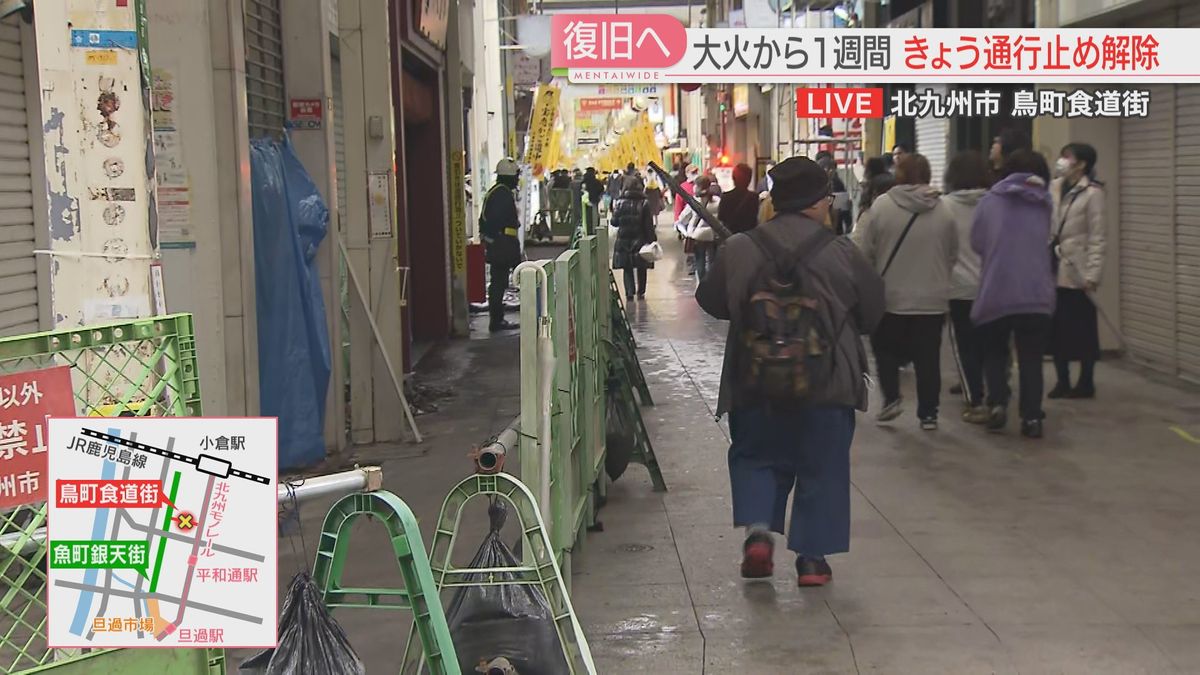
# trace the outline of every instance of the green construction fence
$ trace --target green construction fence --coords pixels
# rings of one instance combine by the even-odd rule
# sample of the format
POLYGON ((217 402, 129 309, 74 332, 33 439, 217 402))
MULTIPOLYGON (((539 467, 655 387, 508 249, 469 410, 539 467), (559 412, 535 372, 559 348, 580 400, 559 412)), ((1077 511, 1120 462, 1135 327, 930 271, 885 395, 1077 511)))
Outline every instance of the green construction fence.
MULTIPOLYGON (((70 367, 77 413, 81 416, 200 416, 201 402, 192 315, 179 314, 98 326, 51 331, 31 335, 0 338, 0 375, 66 365, 70 367)), ((46 643, 46 615, 45 530, 47 511, 45 501, 0 511, 0 673, 52 672, 56 675, 90 675, 102 673, 146 674, 217 675, 225 672, 224 651, 209 649, 143 650, 54 650, 46 643)))

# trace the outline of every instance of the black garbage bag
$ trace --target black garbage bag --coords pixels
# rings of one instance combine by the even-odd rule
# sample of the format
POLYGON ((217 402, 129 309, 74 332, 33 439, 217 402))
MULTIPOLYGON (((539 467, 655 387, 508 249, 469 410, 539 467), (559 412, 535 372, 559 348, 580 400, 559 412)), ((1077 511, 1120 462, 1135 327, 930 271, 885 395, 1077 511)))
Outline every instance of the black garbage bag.
POLYGON ((609 380, 607 390, 606 423, 606 447, 605 470, 610 479, 615 481, 622 476, 631 461, 636 443, 632 426, 625 419, 619 395, 616 388, 621 386, 620 381, 614 378, 609 380))
POLYGON ((351 646, 343 629, 333 618, 323 603, 321 592, 308 572, 300 572, 293 578, 280 615, 278 647, 264 651, 241 664, 239 671, 264 675, 365 675, 365 667, 351 646))
MULTIPOLYGON (((539 587, 514 583, 498 585, 461 587, 451 599, 447 612, 447 621, 463 675, 478 672, 489 673, 488 665, 503 671, 511 668, 521 675, 571 675, 558 637, 553 615, 539 587)), ((506 519, 506 508, 498 501, 493 501, 488 510, 491 528, 469 567, 476 568, 515 567, 522 565, 501 538, 500 532, 506 519)), ((499 580, 512 579, 513 575, 499 575, 499 580)), ((481 580, 473 575, 471 581, 481 580)))

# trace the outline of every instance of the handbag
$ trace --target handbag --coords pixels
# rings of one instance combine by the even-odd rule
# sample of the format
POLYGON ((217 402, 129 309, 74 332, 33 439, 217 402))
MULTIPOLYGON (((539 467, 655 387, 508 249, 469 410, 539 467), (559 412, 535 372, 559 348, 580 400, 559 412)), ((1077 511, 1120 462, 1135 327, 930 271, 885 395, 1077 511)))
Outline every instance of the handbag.
POLYGON ((663 256, 663 250, 659 243, 655 242, 651 242, 641 247, 639 251, 639 255, 644 261, 652 263, 662 260, 663 256))
POLYGON ((690 238, 698 242, 711 242, 715 240, 715 232, 707 223, 701 222, 693 228, 690 234, 690 238))

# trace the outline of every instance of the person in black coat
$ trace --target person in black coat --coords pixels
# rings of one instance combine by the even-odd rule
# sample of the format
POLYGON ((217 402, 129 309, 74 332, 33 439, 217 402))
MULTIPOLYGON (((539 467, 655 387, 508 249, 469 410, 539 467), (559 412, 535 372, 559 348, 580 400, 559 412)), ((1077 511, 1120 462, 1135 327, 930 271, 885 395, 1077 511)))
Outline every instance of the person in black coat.
POLYGON ((515 195, 519 182, 519 167, 512 158, 503 158, 497 165, 495 183, 485 196, 480 219, 480 231, 485 247, 486 260, 490 267, 490 282, 488 287, 489 327, 491 332, 515 329, 520 326, 505 320, 504 295, 508 288, 512 271, 521 261, 522 255, 519 242, 520 224, 515 195))
POLYGON ((588 167, 583 177, 583 182, 584 188, 588 194, 589 200, 594 207, 599 205, 605 193, 605 186, 599 179, 594 167, 588 167))
POLYGON ((644 184, 640 176, 626 177, 621 195, 614 203, 612 223, 617 230, 612 265, 613 269, 624 269, 624 283, 627 299, 644 298, 646 289, 648 270, 653 267, 653 263, 644 259, 640 254, 641 248, 657 240, 653 217, 645 192, 644 184))

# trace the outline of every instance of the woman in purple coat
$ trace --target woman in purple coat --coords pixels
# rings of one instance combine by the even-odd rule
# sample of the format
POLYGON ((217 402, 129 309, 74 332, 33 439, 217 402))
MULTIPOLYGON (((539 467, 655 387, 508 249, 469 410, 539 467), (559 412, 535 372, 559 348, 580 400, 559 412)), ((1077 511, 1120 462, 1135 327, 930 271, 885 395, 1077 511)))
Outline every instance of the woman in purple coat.
POLYGON ((1011 394, 1008 384, 1007 367, 1010 339, 1016 342, 1019 371, 1019 408, 1022 421, 1021 432, 1025 437, 1040 438, 1044 432, 1042 401, 1044 388, 1042 359, 1048 341, 1055 304, 1055 283, 1048 246, 1051 225, 1052 199, 1048 191, 1050 176, 1048 164, 1042 154, 1020 149, 1007 158, 1001 172, 1003 178, 982 197, 975 212, 970 245, 981 257, 980 289, 971 314, 985 351, 985 377, 989 415, 987 425, 988 431, 1001 432, 1007 425, 1007 409, 1011 394))

